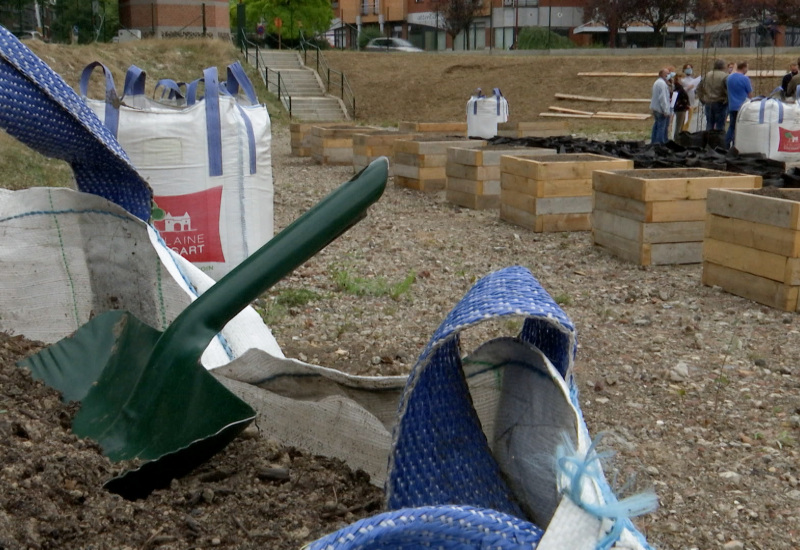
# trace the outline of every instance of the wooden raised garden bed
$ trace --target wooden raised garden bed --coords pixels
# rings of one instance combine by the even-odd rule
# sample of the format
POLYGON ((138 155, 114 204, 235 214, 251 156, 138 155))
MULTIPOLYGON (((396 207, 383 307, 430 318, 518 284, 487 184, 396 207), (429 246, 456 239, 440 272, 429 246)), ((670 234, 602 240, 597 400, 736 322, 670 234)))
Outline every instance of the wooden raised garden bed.
POLYGON ((592 174, 595 170, 606 169, 614 170, 632 168, 634 161, 591 154, 574 154, 546 155, 528 158, 507 155, 501 158, 500 219, 540 232, 583 231, 591 229, 592 200, 592 174))
POLYGON ((439 134, 463 137, 467 137, 467 122, 415 122, 406 121, 398 123, 398 131, 402 132, 419 133, 428 133, 439 134))
POLYGON ((311 143, 311 129, 316 126, 329 127, 327 128, 352 126, 351 122, 334 121, 336 122, 294 122, 290 123, 290 137, 291 153, 293 156, 308 157, 312 156, 311 143))
POLYGON ((447 149, 446 177, 446 198, 451 203, 471 209, 483 209, 498 208, 500 203, 500 160, 503 155, 511 155, 519 157, 531 157, 556 154, 554 149, 499 146, 488 145, 480 148, 451 147, 447 149))
POLYGON ((503 137, 515 138, 530 137, 546 137, 567 135, 570 133, 567 121, 559 120, 541 120, 543 121, 521 122, 512 122, 498 123, 498 128, 497 135, 503 137))
POLYGON ((326 165, 353 165, 353 136, 357 134, 365 134, 379 132, 379 128, 352 126, 333 127, 315 126, 311 128, 311 156, 316 163, 326 165))
POLYGON ((708 192, 707 208, 708 216, 705 227, 702 282, 706 285, 716 285, 733 294, 785 311, 798 311, 800 307, 800 189, 785 189, 765 188, 757 191, 738 191, 714 188, 708 192))
POLYGON ((353 166, 355 171, 358 172, 378 157, 385 156, 389 159, 389 175, 394 175, 394 141, 412 139, 419 136, 419 134, 387 130, 366 134, 355 134, 353 137, 353 166))
POLYGON ((594 244, 601 246, 621 258, 643 266, 698 263, 702 261, 703 238, 706 214, 706 199, 709 189, 718 188, 752 189, 761 187, 762 177, 753 175, 733 173, 697 168, 669 168, 614 171, 595 171, 593 179, 594 193, 593 236, 594 244))
POLYGON ((456 138, 451 136, 431 135, 426 135, 410 140, 394 141, 394 180, 396 185, 426 192, 444 190, 446 182, 447 148, 452 147, 478 148, 485 146, 487 142, 483 140, 473 140, 456 138))

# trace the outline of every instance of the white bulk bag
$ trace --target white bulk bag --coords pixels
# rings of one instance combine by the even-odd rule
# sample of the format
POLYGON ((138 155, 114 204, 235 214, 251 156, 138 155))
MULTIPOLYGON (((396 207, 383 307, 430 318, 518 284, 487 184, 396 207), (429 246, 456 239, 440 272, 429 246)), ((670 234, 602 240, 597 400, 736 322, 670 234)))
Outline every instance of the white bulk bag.
POLYGON ((178 101, 158 102, 144 96, 144 72, 134 66, 128 70, 123 98, 118 99, 109 70, 96 63, 87 66, 81 78, 81 92, 86 102, 116 136, 137 169, 149 182, 154 192, 153 216, 151 221, 169 247, 217 280, 273 237, 273 184, 272 180, 270 119, 265 106, 258 104, 252 85, 238 62, 228 67, 226 84, 220 84, 214 67, 204 70, 205 98, 195 101, 198 80, 190 84, 185 106, 178 106, 178 101), (88 78, 96 66, 101 66, 106 76, 106 97, 104 101, 87 99, 88 78), (241 87, 245 97, 241 98, 238 93, 241 87))
POLYGON ((467 104, 467 136, 471 137, 488 139, 496 136, 498 123, 507 122, 509 112, 508 103, 498 88, 495 88, 492 96, 477 95, 470 98, 467 104))
POLYGON ((800 162, 800 106, 795 103, 786 103, 776 98, 755 98, 744 103, 738 113, 735 136, 735 147, 741 153, 760 153, 771 159, 784 162, 800 162))

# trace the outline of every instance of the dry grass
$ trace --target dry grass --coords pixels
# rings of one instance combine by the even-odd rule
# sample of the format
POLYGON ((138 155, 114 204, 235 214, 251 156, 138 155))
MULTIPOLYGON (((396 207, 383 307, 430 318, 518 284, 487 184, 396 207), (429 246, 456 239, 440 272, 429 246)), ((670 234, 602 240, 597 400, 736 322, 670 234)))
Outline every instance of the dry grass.
MULTIPOLYGON (((393 54, 341 51, 329 51, 324 54, 330 66, 345 73, 357 98, 357 115, 359 123, 392 126, 401 121, 460 121, 466 119, 465 106, 471 94, 478 86, 488 94, 492 88, 500 88, 509 102, 512 121, 534 121, 552 105, 590 111, 647 112, 648 106, 642 103, 592 103, 556 100, 555 93, 630 98, 648 98, 658 68, 669 65, 681 66, 688 61, 701 71, 711 63, 713 53, 687 55, 677 50, 674 56, 634 55, 616 56, 568 56, 443 53, 393 54), (622 72, 650 72, 654 77, 579 77, 578 73, 587 71, 622 72)), ((240 56, 234 47, 222 41, 177 39, 173 40, 146 40, 121 44, 59 45, 29 42, 31 49, 76 89, 83 69, 91 61, 100 61, 112 71, 118 89, 123 86, 125 70, 134 63, 148 73, 147 92, 152 93, 155 83, 161 78, 190 81, 201 76, 204 68, 215 65, 223 76, 225 67, 240 56)), ((68 185, 69 172, 63 164, 41 158, 5 136, 0 136, 0 185, 12 189, 38 184, 68 185)), ((627 121, 568 119, 571 132, 588 135, 611 134, 621 138, 644 138, 649 132, 651 121, 627 121)), ((258 93, 267 104, 274 124, 281 125, 288 123, 288 116, 276 99, 268 94, 254 71, 249 69, 258 93)), ((784 69, 795 56, 786 54, 778 57, 765 54, 762 59, 749 59, 752 69, 784 69)), ((757 93, 767 93, 779 84, 779 78, 753 78, 757 93)), ((91 80, 90 97, 102 97, 102 79, 97 72, 91 80)))
MULTIPOLYGON (((608 56, 575 56, 427 53, 394 54, 334 51, 324 54, 331 66, 345 73, 356 95, 359 119, 373 123, 393 124, 400 120, 435 121, 465 120, 465 104, 476 87, 480 87, 486 93, 497 86, 509 102, 511 121, 533 121, 551 105, 581 110, 648 113, 647 103, 592 103, 554 99, 556 93, 622 98, 648 98, 659 68, 671 65, 679 67, 690 61, 695 69, 710 68, 713 53, 686 55, 678 50, 671 56, 640 55, 608 56), (577 73, 590 71, 652 73, 652 77, 579 77, 577 73)), ((604 130, 617 132, 648 133, 652 122, 588 121, 584 119, 569 119, 571 131, 592 134, 604 130)), ((783 70, 797 56, 788 54, 777 57, 749 58, 751 71, 757 68, 783 70)), ((767 93, 780 84, 780 77, 752 79, 757 93, 767 93)))

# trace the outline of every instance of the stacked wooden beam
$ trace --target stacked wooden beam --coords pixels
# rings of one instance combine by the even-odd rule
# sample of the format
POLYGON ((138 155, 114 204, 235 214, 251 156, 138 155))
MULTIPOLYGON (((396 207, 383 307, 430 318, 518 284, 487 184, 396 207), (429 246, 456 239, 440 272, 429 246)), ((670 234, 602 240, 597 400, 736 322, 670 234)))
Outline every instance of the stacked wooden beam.
POLYGON ((524 158, 512 156, 501 156, 500 218, 538 232, 578 231, 591 230, 592 196, 592 172, 601 169, 633 169, 633 160, 580 153, 537 156, 532 158, 524 158))
POLYGON ((554 149, 517 147, 512 148, 487 146, 479 148, 451 147, 447 149, 446 180, 446 198, 450 203, 473 209, 485 209, 498 208, 500 202, 501 156, 506 155, 521 157, 533 157, 543 155, 552 155, 556 153, 554 149))
POLYGON ((703 285, 714 285, 739 296, 785 311, 800 311, 800 189, 783 189, 774 196, 762 196, 749 192, 720 189, 713 189, 708 192, 707 207, 708 215, 705 226, 705 236, 703 244, 703 285))
POLYGON ((732 188, 751 189, 761 187, 761 176, 724 172, 698 168, 678 169, 670 168, 615 171, 598 170, 593 173, 594 202, 593 221, 593 242, 623 259, 644 266, 655 265, 701 263, 708 190, 714 188, 732 188))
POLYGON ((485 146, 487 142, 483 140, 472 140, 450 136, 432 135, 424 135, 408 140, 399 140, 394 142, 394 180, 396 185, 426 192, 443 190, 446 185, 447 148, 452 147, 476 148, 485 146))

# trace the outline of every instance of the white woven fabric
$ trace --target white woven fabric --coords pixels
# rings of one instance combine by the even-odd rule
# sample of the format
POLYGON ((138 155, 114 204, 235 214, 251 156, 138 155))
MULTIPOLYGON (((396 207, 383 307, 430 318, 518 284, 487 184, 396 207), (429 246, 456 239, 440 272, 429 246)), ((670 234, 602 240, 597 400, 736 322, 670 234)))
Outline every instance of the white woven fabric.
MULTIPOLYGON (((124 309, 161 331, 201 292, 215 282, 164 247, 155 231, 120 207, 98 196, 65 189, 33 188, 20 191, 0 190, 0 296, 0 330, 23 335, 30 339, 51 343, 69 335, 96 315, 111 309, 124 309)), ((247 308, 227 325, 221 336, 213 341, 201 359, 205 367, 214 368, 225 364, 248 349, 257 348, 279 357, 284 356, 273 336, 252 308, 247 308)))
MULTIPOLYGON (((271 124, 266 107, 223 92, 217 93, 187 106, 171 107, 140 95, 124 96, 118 110, 117 139, 137 169, 153 188, 155 203, 165 216, 162 221, 154 217, 153 222, 169 247, 189 260, 216 281, 273 237, 273 183, 271 161, 271 124), (218 103, 220 123, 221 173, 216 174, 209 143, 207 104, 210 100, 218 103), (255 145, 254 157, 250 146, 255 145)), ((85 101, 101 120, 106 120, 107 102, 84 97, 85 101)), ((210 74, 216 75, 215 68, 206 78, 208 91, 212 90, 210 74)))
POLYGON ((774 160, 793 163, 800 162, 800 106, 796 103, 786 103, 776 98, 760 98, 746 101, 739 110, 736 125, 735 146, 740 153, 761 153, 766 157, 774 160))

